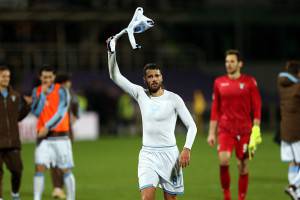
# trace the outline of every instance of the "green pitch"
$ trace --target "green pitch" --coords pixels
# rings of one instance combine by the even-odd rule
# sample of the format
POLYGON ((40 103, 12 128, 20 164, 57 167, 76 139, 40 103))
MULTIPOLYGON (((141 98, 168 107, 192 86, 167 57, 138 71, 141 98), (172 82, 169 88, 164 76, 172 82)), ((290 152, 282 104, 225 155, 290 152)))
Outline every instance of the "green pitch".
MULTIPOLYGON (((100 140, 92 142, 75 142, 74 147, 74 154, 76 166, 74 172, 76 178, 77 190, 77 200, 139 200, 139 194, 137 180, 137 163, 138 155, 141 144, 141 138, 137 137, 135 138, 101 138, 100 140)), ((248 200, 261 200, 270 199, 275 200, 290 199, 282 192, 287 183, 287 166, 280 161, 279 146, 273 143, 271 134, 263 136, 263 144, 259 146, 256 156, 250 164, 250 183, 248 195, 248 200)), ((218 164, 216 150, 208 147, 205 137, 198 136, 193 147, 191 164, 188 168, 184 170, 185 184, 185 194, 177 199, 188 200, 221 200, 221 192, 219 184, 218 164)), ((22 200, 32 200, 33 181, 34 169, 33 161, 34 149, 34 144, 23 144, 23 150, 24 172, 21 193, 22 200)), ((231 165, 231 186, 233 199, 237 199, 237 180, 236 161, 232 158, 231 165)), ((4 199, 10 199, 9 177, 9 173, 5 170, 4 189, 4 199)), ((46 182, 44 196, 43 200, 47 200, 51 199, 51 188, 50 177, 46 175, 46 182)), ((183 135, 178 135, 178 143, 181 149, 184 140, 183 135)), ((157 200, 162 200, 161 189, 157 190, 157 200)))

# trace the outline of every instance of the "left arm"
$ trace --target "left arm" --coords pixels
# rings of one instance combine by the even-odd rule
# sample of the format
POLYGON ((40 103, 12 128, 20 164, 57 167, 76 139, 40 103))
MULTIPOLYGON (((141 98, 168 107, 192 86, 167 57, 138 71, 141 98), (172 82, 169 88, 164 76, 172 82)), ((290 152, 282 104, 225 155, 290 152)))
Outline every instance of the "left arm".
POLYGON ((261 107, 262 103, 261 102, 261 98, 257 85, 256 81, 253 77, 252 81, 251 94, 251 100, 252 106, 251 104, 253 116, 253 125, 257 125, 258 126, 260 125, 261 117, 261 107))
POLYGON ((257 84, 254 78, 252 79, 251 96, 251 105, 253 116, 253 125, 250 137, 250 139, 248 147, 249 159, 251 160, 253 156, 256 149, 256 146, 262 142, 261 134, 260 131, 261 111, 261 99, 257 85, 257 84))
POLYGON ((197 130, 196 124, 195 123, 190 113, 184 103, 182 99, 178 96, 177 100, 176 104, 177 103, 176 109, 180 118, 184 124, 187 128, 188 129, 187 133, 186 140, 184 147, 181 153, 179 162, 180 162, 181 167, 183 167, 183 168, 188 166, 190 161, 190 151, 191 149, 196 136, 197 130))

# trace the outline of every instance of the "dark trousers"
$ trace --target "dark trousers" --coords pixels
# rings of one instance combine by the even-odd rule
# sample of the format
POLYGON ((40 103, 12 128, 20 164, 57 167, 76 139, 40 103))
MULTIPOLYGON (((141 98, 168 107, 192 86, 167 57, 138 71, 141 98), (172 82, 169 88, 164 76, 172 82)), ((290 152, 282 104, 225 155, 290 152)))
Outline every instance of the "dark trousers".
POLYGON ((21 153, 20 149, 16 149, 12 148, 14 149, 0 149, 0 197, 2 197, 2 183, 4 171, 3 170, 3 164, 4 162, 6 166, 9 171, 10 171, 11 175, 11 184, 12 192, 14 193, 18 193, 21 185, 21 180, 23 168, 23 165, 21 157, 21 153))
POLYGON ((55 188, 59 187, 57 188, 63 188, 64 181, 63 178, 63 171, 57 167, 51 167, 51 175, 53 187, 55 188))

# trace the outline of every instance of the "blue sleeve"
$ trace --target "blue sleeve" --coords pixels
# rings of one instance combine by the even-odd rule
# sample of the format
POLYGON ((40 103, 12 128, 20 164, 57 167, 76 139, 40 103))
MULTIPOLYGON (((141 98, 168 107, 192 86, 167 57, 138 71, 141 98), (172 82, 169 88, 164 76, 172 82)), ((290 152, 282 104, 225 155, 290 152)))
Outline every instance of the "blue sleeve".
POLYGON ((47 121, 45 127, 49 129, 47 130, 50 130, 56 127, 63 118, 68 111, 69 103, 69 97, 68 93, 64 88, 60 88, 59 91, 59 104, 58 109, 57 111, 49 121, 47 121))
POLYGON ((279 77, 286 77, 287 78, 294 83, 299 83, 299 79, 292 75, 292 74, 285 72, 281 72, 280 74, 279 72, 279 77))
POLYGON ((43 110, 46 99, 46 95, 42 92, 41 93, 38 99, 38 96, 37 98, 36 92, 37 88, 35 88, 32 93, 32 97, 33 101, 31 107, 31 111, 36 117, 40 117, 39 116, 42 111, 43 110))

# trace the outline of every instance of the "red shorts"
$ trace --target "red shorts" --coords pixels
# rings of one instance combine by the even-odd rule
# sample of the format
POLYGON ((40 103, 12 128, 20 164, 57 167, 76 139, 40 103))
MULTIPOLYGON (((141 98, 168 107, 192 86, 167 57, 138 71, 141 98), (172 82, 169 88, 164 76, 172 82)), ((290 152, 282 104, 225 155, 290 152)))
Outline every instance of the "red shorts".
POLYGON ((218 152, 224 152, 224 151, 232 153, 233 149, 235 149, 236 156, 239 160, 243 160, 249 157, 248 152, 248 146, 250 138, 250 134, 236 135, 228 134, 230 133, 219 132, 218 137, 218 152))

